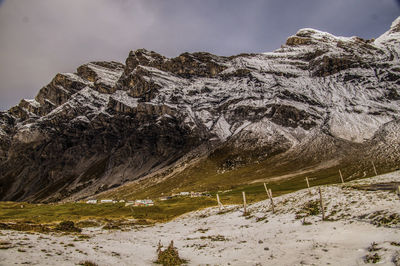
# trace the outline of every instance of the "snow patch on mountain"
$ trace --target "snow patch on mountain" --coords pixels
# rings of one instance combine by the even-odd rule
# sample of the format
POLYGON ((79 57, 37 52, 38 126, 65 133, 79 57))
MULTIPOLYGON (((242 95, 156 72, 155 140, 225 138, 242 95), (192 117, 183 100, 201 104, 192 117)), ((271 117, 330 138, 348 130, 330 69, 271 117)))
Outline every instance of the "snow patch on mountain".
POLYGON ((43 131, 36 127, 32 124, 27 124, 20 127, 19 128, 16 134, 13 136, 13 140, 27 144, 30 143, 38 142, 45 139, 47 137, 46 136, 43 131))
POLYGON ((111 87, 115 85, 115 84, 123 73, 123 72, 122 68, 120 71, 111 70, 105 67, 93 63, 89 63, 88 65, 87 63, 88 68, 95 72, 97 76, 96 82, 100 82, 106 85, 111 87))
POLYGON ((126 91, 118 90, 115 93, 110 96, 112 98, 124 104, 129 107, 134 108, 136 108, 138 104, 138 98, 134 98, 129 96, 126 91))
POLYGON ((233 134, 231 133, 230 129, 231 125, 226 121, 224 115, 220 116, 216 123, 215 123, 211 132, 212 133, 216 134, 221 141, 224 141, 233 134))
POLYGON ((331 113, 331 118, 329 122, 330 130, 334 136, 354 142, 361 143, 364 141, 372 138, 377 130, 384 124, 392 120, 390 117, 384 116, 372 116, 366 113, 350 113, 337 110, 331 113))
POLYGON ((63 112, 67 112, 71 109, 78 108, 87 112, 96 114, 103 113, 107 113, 105 112, 109 99, 110 95, 100 93, 94 90, 89 87, 85 87, 85 88, 81 90, 72 96, 69 101, 63 104, 56 108, 46 116, 42 118, 44 119, 55 116, 63 112))

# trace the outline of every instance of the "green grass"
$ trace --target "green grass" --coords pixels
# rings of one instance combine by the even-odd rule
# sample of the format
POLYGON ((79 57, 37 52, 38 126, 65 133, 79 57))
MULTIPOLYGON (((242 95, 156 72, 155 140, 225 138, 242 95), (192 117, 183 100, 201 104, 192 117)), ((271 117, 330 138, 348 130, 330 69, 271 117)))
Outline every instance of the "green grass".
POLYGON ((110 217, 124 217, 130 215, 130 210, 123 207, 123 204, 105 204, 93 205, 81 203, 51 204, 34 204, 24 203, 2 202, 0 204, 0 221, 22 220, 31 221, 37 223, 46 223, 70 220, 75 221, 81 220, 87 218, 110 217), (20 208, 22 204, 25 208, 20 208))
MULTIPOLYGON (((310 186, 316 186, 339 183, 340 179, 338 171, 338 166, 327 168, 303 174, 299 174, 291 177, 273 181, 268 179, 294 172, 294 169, 285 167, 271 169, 266 163, 252 164, 222 173, 218 173, 218 161, 207 158, 199 163, 161 182, 155 184, 147 183, 145 179, 142 184, 129 185, 104 193, 101 198, 131 199, 144 198, 148 197, 153 198, 181 191, 208 191, 214 196, 219 191, 223 191, 230 190, 226 193, 219 193, 223 203, 242 203, 242 191, 246 192, 247 201, 250 203, 266 199, 266 193, 262 182, 257 183, 253 183, 254 180, 265 179, 268 188, 272 189, 273 197, 303 189, 307 187, 305 177, 309 177, 310 186)), ((347 170, 343 167, 342 172, 345 178, 352 173, 351 169, 347 170)), ((371 171, 367 176, 373 176, 371 171)))
POLYGON ((209 198, 178 198, 165 201, 156 202, 156 206, 142 207, 125 207, 123 203, 109 204, 95 204, 77 203, 55 204, 36 204, 5 202, 0 202, 0 222, 21 221, 30 221, 36 223, 52 223, 70 220, 73 221, 78 221, 90 219, 117 219, 126 218, 145 219, 150 222, 160 222, 167 221, 185 213, 199 209, 211 206, 216 204, 214 200, 209 198), (20 208, 22 204, 25 208, 20 208))
MULTIPOLYGON (((237 199, 237 194, 245 191, 250 193, 249 200, 256 200, 265 199, 265 193, 262 182, 258 183, 253 183, 258 180, 264 180, 272 190, 274 195, 279 195, 305 188, 306 187, 305 176, 309 178, 311 186, 315 186, 341 182, 338 171, 340 168, 345 179, 352 175, 351 179, 362 178, 364 169, 366 170, 366 177, 373 176, 372 167, 362 166, 353 162, 349 163, 343 162, 341 164, 322 169, 318 168, 320 161, 314 158, 310 159, 300 157, 281 162, 282 161, 274 157, 261 160, 252 154, 253 151, 241 153, 240 155, 232 155, 232 151, 221 149, 216 151, 180 172, 154 183, 154 178, 143 180, 132 185, 128 184, 114 190, 106 192, 101 196, 104 198, 123 198, 127 199, 144 198, 148 197, 152 198, 177 192, 186 191, 208 191, 212 192, 228 190, 232 190, 231 196, 237 199), (290 177, 277 181, 273 181, 273 178, 292 174, 296 174, 290 177), (226 165, 234 164, 233 168, 226 169, 226 165), (301 174, 300 170, 306 172, 301 174)), ((381 169, 380 173, 383 173, 383 169, 381 169)), ((261 153, 255 152, 256 155, 261 153)))

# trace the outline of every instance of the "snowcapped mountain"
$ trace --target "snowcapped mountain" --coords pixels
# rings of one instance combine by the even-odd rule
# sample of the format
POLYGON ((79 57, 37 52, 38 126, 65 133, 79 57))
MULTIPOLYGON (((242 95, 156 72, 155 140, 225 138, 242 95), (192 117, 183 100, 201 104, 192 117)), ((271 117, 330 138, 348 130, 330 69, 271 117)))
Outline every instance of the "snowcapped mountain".
POLYGON ((129 184, 136 190, 140 183, 151 188, 161 183, 168 184, 168 189, 191 188, 197 183, 204 189, 227 177, 230 185, 308 173, 318 175, 324 172, 330 176, 340 167, 351 179, 367 175, 371 159, 381 171, 397 168, 400 161, 400 16, 387 32, 375 40, 365 40, 358 37, 339 37, 312 29, 302 29, 288 39, 281 48, 271 53, 247 54, 225 57, 204 53, 185 53, 175 58, 167 58, 155 52, 142 49, 130 52, 125 64, 114 62, 93 62, 80 66, 74 74, 67 73, 57 74, 49 84, 41 89, 34 100, 22 100, 20 104, 0 114, 0 200, 55 201, 89 196, 135 180, 144 181, 129 184), (212 162, 212 167, 204 168, 205 162, 212 162), (205 178, 198 178, 199 171, 205 178))

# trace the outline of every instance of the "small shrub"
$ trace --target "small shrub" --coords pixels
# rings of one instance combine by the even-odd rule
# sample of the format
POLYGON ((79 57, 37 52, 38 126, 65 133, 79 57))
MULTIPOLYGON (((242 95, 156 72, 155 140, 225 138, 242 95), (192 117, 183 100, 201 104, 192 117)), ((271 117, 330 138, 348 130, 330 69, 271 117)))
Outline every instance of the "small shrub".
POLYGON ((170 244, 165 250, 162 250, 162 246, 160 242, 159 242, 157 250, 157 253, 158 257, 156 263, 161 264, 166 266, 179 265, 180 265, 186 262, 186 261, 180 258, 178 252, 178 250, 174 247, 173 242, 172 240, 170 244))
POLYGON ((398 250, 394 255, 392 259, 392 263, 393 262, 395 266, 400 266, 400 253, 398 250))
POLYGON ((82 230, 80 228, 76 227, 75 226, 74 222, 70 221, 63 221, 58 224, 55 229, 59 231, 68 232, 81 232, 82 230))
POLYGON ((212 241, 228 241, 228 240, 225 236, 221 235, 213 235, 209 236, 201 236, 200 239, 203 240, 208 239, 212 241))
POLYGON ((312 201, 308 202, 305 206, 306 213, 308 213, 310 215, 318 215, 320 212, 320 203, 317 201, 312 201))
POLYGON ((0 249, 8 249, 14 247, 11 245, 13 244, 7 241, 1 241, 0 239, 0 249))
POLYGON ((310 201, 304 204, 304 206, 297 212, 296 213, 295 219, 299 219, 312 215, 316 215, 320 214, 320 205, 319 201, 315 200, 314 201, 310 201))
POLYGON ((81 262, 80 265, 87 266, 97 266, 99 265, 91 261, 86 260, 88 261, 81 262))
POLYGON ((10 228, 8 224, 4 223, 0 223, 0 229, 2 230, 6 230, 10 228))
POLYGON ((213 236, 209 236, 208 238, 212 241, 226 241, 228 240, 225 236, 221 235, 217 235, 213 236))
POLYGON ((367 250, 370 252, 372 252, 380 250, 382 248, 378 248, 378 244, 375 242, 373 242, 369 248, 367 250))
POLYGON ((102 229, 109 230, 120 230, 121 228, 118 224, 112 223, 108 223, 102 227, 104 228, 102 229))
POLYGON ((374 264, 380 261, 381 258, 379 254, 377 253, 373 254, 370 254, 366 255, 365 260, 366 263, 374 263, 374 264))
POLYGON ((392 227, 397 226, 400 222, 400 215, 396 213, 391 213, 391 214, 383 212, 384 211, 379 211, 369 214, 365 214, 358 217, 361 219, 365 219, 370 220, 370 223, 377 226, 378 227, 383 226, 388 227, 392 227))
POLYGON ((394 213, 395 214, 387 215, 389 216, 384 215, 380 217, 377 217, 371 222, 375 225, 379 227, 379 226, 383 226, 388 227, 399 224, 400 222, 400 217, 398 214, 394 213))
POLYGON ((255 217, 250 214, 247 214, 247 213, 242 216, 246 217, 244 218, 248 220, 249 219, 254 218, 252 217, 255 217))
POLYGON ((92 238, 88 235, 87 235, 81 234, 83 235, 79 235, 78 238, 81 239, 88 239, 92 238))
POLYGON ((330 214, 327 216, 325 220, 329 221, 333 221, 338 220, 333 218, 338 212, 337 210, 332 210, 330 214))
POLYGON ((268 222, 267 217, 265 216, 263 217, 258 217, 256 218, 256 222, 260 222, 263 221, 268 222))

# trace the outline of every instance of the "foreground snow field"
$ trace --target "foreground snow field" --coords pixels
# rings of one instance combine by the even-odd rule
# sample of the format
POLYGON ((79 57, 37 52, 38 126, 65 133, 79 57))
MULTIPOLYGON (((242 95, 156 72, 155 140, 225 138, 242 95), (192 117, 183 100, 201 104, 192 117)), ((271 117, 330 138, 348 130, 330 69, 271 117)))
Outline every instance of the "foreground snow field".
POLYGON ((172 239, 181 257, 188 260, 188 265, 364 265, 366 256, 378 254, 380 265, 395 265, 396 257, 400 258, 400 199, 393 191, 367 191, 351 188, 354 185, 389 182, 400 182, 400 171, 371 178, 347 183, 343 185, 331 185, 321 187, 324 201, 326 221, 322 221, 321 214, 306 216, 304 206, 311 201, 316 205, 319 196, 317 188, 311 188, 312 196, 307 189, 275 198, 275 215, 271 212, 269 199, 247 207, 249 215, 244 216, 242 206, 227 206, 221 211, 215 207, 187 214, 167 223, 144 227, 131 227, 113 231, 99 228, 88 228, 83 230, 82 234, 87 236, 30 233, 2 230, 0 234, 0 265, 74 265, 86 260, 92 261, 100 265, 152 265, 156 258, 157 245, 159 241, 166 247, 172 239))

